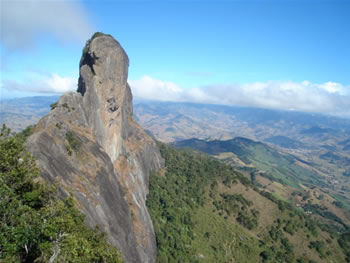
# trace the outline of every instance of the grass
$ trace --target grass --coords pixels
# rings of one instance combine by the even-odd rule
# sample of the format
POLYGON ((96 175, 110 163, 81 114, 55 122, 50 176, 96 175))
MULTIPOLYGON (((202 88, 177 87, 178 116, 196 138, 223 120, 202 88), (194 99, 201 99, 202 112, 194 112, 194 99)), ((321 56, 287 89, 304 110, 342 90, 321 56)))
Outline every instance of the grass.
POLYGON ((211 205, 207 204, 196 211, 194 218, 195 226, 194 228, 195 238, 193 242, 193 247, 196 252, 196 256, 200 259, 200 262, 230 262, 230 260, 234 260, 234 262, 259 262, 259 255, 261 251, 257 239, 252 236, 247 232, 238 224, 233 224, 223 217, 217 214, 213 214, 211 205), (198 257, 201 255, 205 256, 202 258, 198 257), (248 259, 247 255, 250 255, 248 259))
POLYGON ((300 189, 299 183, 307 182, 310 183, 318 184, 322 183, 320 179, 313 173, 309 170, 300 166, 296 165, 292 157, 278 153, 277 151, 264 145, 250 145, 247 150, 247 155, 249 159, 257 168, 266 172, 268 177, 269 176, 275 179, 274 180, 292 187, 298 189, 300 189))

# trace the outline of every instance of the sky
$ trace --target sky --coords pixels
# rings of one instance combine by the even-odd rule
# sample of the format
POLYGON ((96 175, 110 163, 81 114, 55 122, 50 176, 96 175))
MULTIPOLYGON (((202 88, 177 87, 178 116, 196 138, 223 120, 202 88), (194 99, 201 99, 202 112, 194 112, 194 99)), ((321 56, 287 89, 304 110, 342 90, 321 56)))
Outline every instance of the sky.
POLYGON ((120 42, 130 58, 129 81, 135 98, 169 101, 184 101, 315 112, 350 117, 350 0, 340 0, 224 0, 132 1, 92 0, 88 1, 70 0, 0 0, 0 99, 40 95, 62 94, 67 91, 75 91, 79 74, 79 60, 86 41, 97 31, 111 34, 120 42))

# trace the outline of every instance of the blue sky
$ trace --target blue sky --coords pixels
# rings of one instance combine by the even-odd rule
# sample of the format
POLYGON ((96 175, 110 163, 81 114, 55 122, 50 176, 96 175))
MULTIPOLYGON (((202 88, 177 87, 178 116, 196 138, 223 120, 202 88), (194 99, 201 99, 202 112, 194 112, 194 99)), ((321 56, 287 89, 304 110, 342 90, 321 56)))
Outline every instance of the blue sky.
POLYGON ((85 41, 97 30, 113 35, 123 46, 130 58, 129 79, 135 97, 163 100, 188 101, 242 105, 330 113, 340 115, 350 115, 350 1, 331 0, 327 1, 306 0, 302 1, 263 0, 257 1, 109 1, 28 1, 2 0, 1 4, 0 81, 2 98, 59 93, 75 89, 79 71, 78 64, 85 41))

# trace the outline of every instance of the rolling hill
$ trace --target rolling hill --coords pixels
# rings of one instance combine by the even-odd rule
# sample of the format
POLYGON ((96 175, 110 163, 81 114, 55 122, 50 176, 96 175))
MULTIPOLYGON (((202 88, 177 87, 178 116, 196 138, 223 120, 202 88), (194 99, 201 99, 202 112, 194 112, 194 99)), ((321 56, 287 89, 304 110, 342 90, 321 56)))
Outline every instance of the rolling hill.
POLYGON ((236 137, 235 139, 223 141, 215 140, 206 142, 198 139, 191 139, 173 143, 174 146, 179 148, 188 147, 216 156, 227 162, 231 161, 233 157, 223 158, 223 154, 231 153, 241 160, 247 166, 252 165, 259 170, 263 171, 275 181, 291 186, 295 188, 300 188, 299 184, 311 184, 323 186, 327 185, 320 179, 320 175, 311 168, 307 162, 301 160, 292 155, 280 152, 277 150, 265 144, 241 137, 236 137), (303 166, 297 164, 302 162, 303 166))
POLYGON ((197 150, 210 155, 234 167, 251 180, 253 184, 272 193, 277 197, 303 208, 307 211, 311 211, 321 217, 324 222, 331 223, 334 227, 345 230, 350 222, 349 198, 345 195, 340 195, 344 198, 340 200, 337 197, 340 193, 336 191, 331 177, 319 171, 314 164, 305 161, 295 156, 278 150, 263 143, 240 137, 237 137, 233 139, 224 141, 217 140, 207 141, 196 139, 192 139, 175 142, 172 145, 178 148, 189 148, 197 150), (327 211, 326 216, 323 211, 327 211))

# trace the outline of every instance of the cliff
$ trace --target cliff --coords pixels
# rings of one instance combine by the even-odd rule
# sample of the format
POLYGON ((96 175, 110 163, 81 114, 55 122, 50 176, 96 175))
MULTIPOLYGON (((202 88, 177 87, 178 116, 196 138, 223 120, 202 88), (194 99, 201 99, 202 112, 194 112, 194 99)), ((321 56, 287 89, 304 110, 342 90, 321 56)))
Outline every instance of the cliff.
POLYGON ((80 74, 77 92, 70 92, 63 95, 50 113, 39 121, 36 127, 35 132, 29 139, 27 144, 28 148, 34 155, 41 169, 42 177, 52 182, 57 182, 62 196, 73 195, 79 208, 86 216, 86 221, 91 227, 98 226, 108 234, 109 241, 120 249, 126 262, 154 262, 156 257, 156 246, 153 225, 145 204, 148 191, 149 175, 151 171, 160 169, 163 165, 163 161, 155 143, 133 119, 132 93, 127 82, 129 61, 128 57, 118 42, 112 36, 101 34, 95 34, 86 44, 80 64, 80 74))

